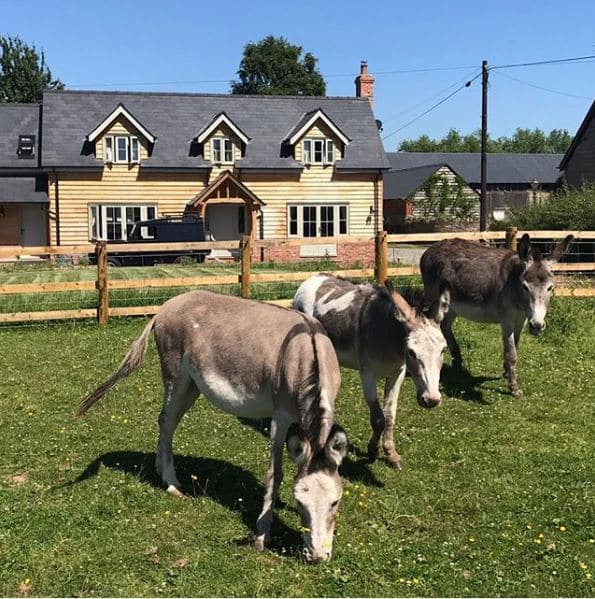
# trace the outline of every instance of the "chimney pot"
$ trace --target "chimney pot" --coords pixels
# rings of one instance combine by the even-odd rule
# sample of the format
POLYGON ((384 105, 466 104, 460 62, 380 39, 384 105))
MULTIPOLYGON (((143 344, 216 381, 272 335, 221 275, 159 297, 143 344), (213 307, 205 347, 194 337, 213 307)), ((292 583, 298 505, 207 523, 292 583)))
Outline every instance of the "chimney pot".
POLYGON ((375 79, 374 76, 368 73, 367 61, 361 61, 360 68, 360 74, 355 79, 356 97, 360 98, 364 97, 369 99, 368 100, 373 109, 374 97, 374 83, 375 79))

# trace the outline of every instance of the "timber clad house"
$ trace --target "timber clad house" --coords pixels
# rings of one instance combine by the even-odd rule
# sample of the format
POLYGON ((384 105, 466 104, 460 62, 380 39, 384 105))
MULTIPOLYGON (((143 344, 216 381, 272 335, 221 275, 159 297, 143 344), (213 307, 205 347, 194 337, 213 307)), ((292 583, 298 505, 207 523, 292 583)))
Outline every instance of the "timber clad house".
POLYGON ((569 148, 560 163, 559 168, 563 172, 565 182, 569 185, 578 188, 585 184, 591 184, 595 183, 595 101, 594 101, 582 122, 569 148))
POLYGON ((134 221, 175 213, 197 212, 203 217, 208 240, 235 240, 246 234, 265 240, 304 239, 304 244, 267 246, 263 259, 290 260, 323 255, 334 256, 340 261, 363 260, 373 255, 373 236, 382 224, 383 171, 390 169, 371 107, 372 86, 364 63, 356 84, 356 98, 255 96, 77 91, 46 91, 41 105, 0 105, 0 245, 66 245, 87 243, 91 239, 126 240, 134 221), (308 238, 333 237, 327 246, 308 245, 308 238), (368 238, 360 244, 341 244, 340 237, 368 238))

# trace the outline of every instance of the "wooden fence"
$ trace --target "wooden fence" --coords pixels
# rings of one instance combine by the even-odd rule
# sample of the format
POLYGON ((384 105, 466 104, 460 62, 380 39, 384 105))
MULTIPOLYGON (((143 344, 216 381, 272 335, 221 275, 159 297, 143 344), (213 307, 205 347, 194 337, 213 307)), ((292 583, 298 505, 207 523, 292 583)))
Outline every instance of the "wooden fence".
MULTIPOLYGON (((134 279, 118 279, 110 277, 107 261, 109 252, 136 251, 147 251, 147 244, 107 244, 103 241, 96 244, 48 247, 0 246, 0 259, 10 256, 46 256, 50 257, 95 254, 97 265, 97 280, 62 282, 20 283, 0 284, 0 297, 12 294, 30 294, 97 290, 97 307, 93 309, 79 309, 24 312, 0 313, 0 323, 9 323, 86 318, 97 318, 100 324, 106 324, 110 316, 132 316, 153 314, 159 309, 158 305, 145 306, 109 307, 110 291, 120 289, 148 289, 239 284, 241 297, 250 297, 251 284, 273 282, 301 282, 319 271, 252 273, 253 244, 257 247, 267 247, 279 242, 288 245, 300 245, 304 243, 304 239, 288 239, 276 242, 253 240, 247 236, 238 241, 150 244, 151 253, 174 251, 228 249, 240 251, 240 269, 238 274, 134 279)), ((332 271, 339 276, 355 278, 374 278, 381 283, 389 277, 419 275, 419 266, 405 266, 389 267, 388 254, 389 245, 435 242, 444 239, 456 237, 472 240, 480 240, 502 242, 511 249, 516 249, 516 238, 526 232, 510 229, 505 232, 471 232, 389 235, 380 231, 375 238, 375 268, 332 271)), ((567 231, 528 231, 533 239, 560 239, 571 233, 579 240, 595 240, 595 232, 567 231)), ((595 262, 580 263, 559 263, 554 265, 554 271, 561 273, 595 273, 595 262)), ((595 287, 560 287, 555 290, 558 296, 595 297, 595 287)), ((308 245, 338 243, 361 242, 362 238, 317 238, 307 240, 308 245)), ((289 305, 290 300, 271 300, 282 305, 289 305)))

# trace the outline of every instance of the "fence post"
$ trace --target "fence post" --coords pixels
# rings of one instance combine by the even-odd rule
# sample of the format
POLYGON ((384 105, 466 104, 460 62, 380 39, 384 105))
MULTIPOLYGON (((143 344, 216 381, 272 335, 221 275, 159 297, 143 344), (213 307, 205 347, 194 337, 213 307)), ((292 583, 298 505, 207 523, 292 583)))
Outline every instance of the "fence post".
POLYGON ((96 245, 96 258, 98 273, 98 277, 96 283, 96 287, 98 291, 98 299, 97 316, 99 324, 104 325, 108 323, 109 315, 108 286, 107 246, 106 241, 98 241, 96 245))
POLYGON ((517 251, 517 233, 518 231, 516 227, 509 227, 506 231, 506 247, 510 250, 517 251))
POLYGON ((241 289, 241 298, 250 298, 250 273, 251 263, 252 243, 252 239, 250 235, 246 235, 242 237, 240 246, 241 252, 241 273, 240 277, 241 289))
POLYGON ((383 284, 387 277, 387 260, 388 248, 387 233, 384 231, 377 231, 375 238, 375 278, 378 283, 383 284))

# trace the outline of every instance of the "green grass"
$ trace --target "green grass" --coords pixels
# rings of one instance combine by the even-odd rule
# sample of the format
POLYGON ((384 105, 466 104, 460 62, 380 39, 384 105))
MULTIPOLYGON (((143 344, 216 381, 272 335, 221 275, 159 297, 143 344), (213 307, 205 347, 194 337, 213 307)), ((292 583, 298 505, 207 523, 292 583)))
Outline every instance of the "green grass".
POLYGON ((502 371, 499 329, 460 321, 455 324, 472 377, 457 377, 445 367, 443 406, 429 412, 416 406, 411 380, 406 380, 398 414, 397 446, 403 456, 403 471, 393 472, 382 459, 369 465, 364 455, 369 433, 368 415, 355 373, 344 370, 337 412, 353 446, 343 469, 345 496, 341 505, 333 558, 328 564, 307 565, 293 555, 300 528, 291 492, 292 465, 285 461, 286 475, 273 529, 274 549, 258 554, 247 542, 261 505, 268 447, 263 424, 249 425, 216 410, 201 399, 185 417, 174 440, 178 471, 192 498, 176 501, 157 486, 152 468, 161 392, 156 353, 152 343, 143 367, 112 392, 82 421, 72 416, 80 399, 111 373, 147 321, 140 319, 115 320, 106 328, 90 323, 0 328, 0 431, 0 595, 50 596, 594 596, 595 565, 595 401, 595 301, 555 298, 543 337, 523 336, 518 377, 526 397, 517 401, 507 393, 502 371))

